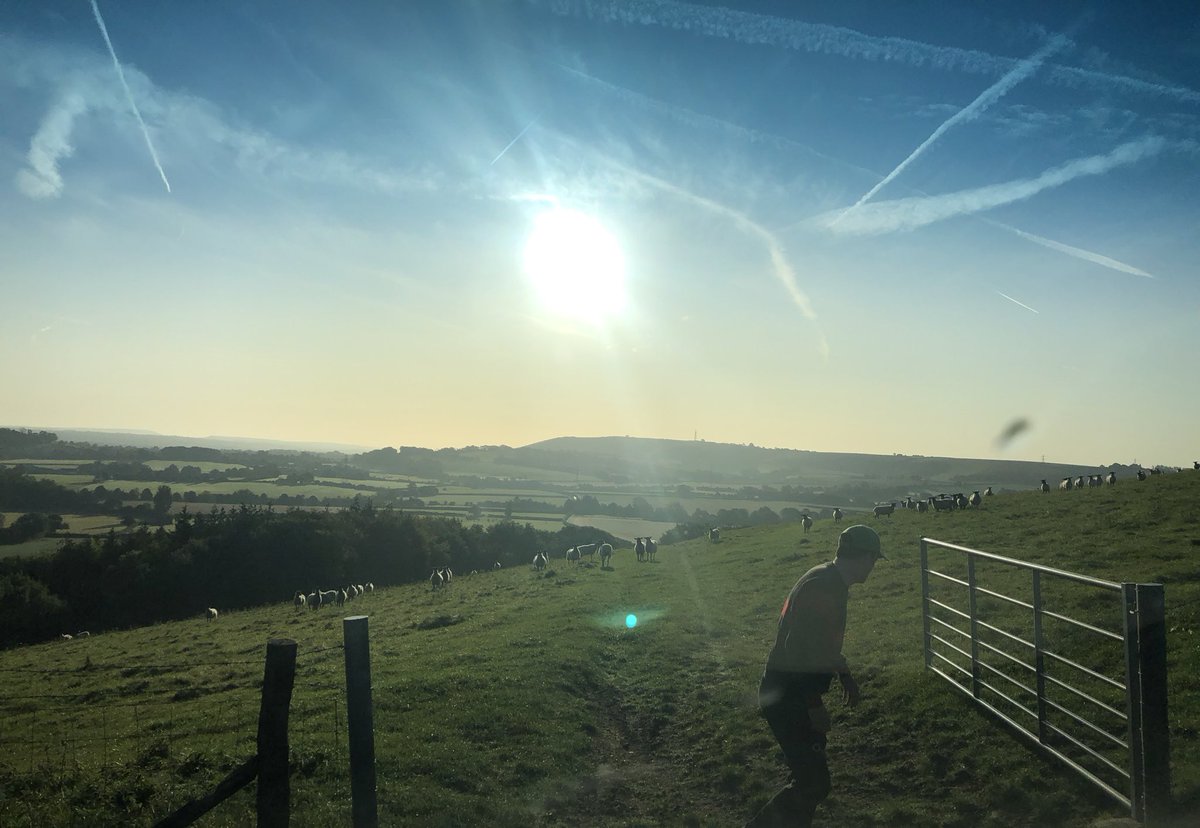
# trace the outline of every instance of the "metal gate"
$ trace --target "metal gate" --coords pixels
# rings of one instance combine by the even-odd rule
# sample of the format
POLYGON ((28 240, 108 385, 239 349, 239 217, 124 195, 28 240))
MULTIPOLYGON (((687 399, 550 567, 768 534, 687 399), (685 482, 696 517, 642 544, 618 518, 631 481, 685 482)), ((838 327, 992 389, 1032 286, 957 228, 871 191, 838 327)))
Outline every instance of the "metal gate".
POLYGON ((1129 808, 1132 817, 1146 823, 1163 819, 1169 807, 1170 789, 1164 592, 1161 584, 1114 583, 922 537, 921 568, 925 665, 1015 730, 1129 808), (937 555, 937 569, 930 566, 930 553, 937 555))

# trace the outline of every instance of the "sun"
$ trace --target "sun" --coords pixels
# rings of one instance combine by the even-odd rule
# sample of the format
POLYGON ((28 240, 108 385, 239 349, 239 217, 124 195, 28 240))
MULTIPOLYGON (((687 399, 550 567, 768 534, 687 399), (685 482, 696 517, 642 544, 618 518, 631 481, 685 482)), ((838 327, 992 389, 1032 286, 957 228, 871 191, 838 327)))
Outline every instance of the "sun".
POLYGON ((572 209, 554 208, 538 215, 524 249, 524 270, 541 304, 556 315, 598 323, 620 312, 626 304, 625 260, 616 237, 594 217, 572 209))

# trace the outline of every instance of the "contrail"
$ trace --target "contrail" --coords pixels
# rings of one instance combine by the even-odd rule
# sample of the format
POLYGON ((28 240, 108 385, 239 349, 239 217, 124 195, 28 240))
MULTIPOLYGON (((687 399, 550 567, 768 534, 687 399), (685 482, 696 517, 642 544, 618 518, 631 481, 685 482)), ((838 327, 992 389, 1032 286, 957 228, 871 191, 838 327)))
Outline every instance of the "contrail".
POLYGON ((1011 302, 1036 314, 1040 312, 1029 306, 998 290, 994 291, 999 295, 1011 302))
POLYGON ((1047 189, 1061 186, 1079 177, 1103 174, 1117 167, 1134 163, 1159 153, 1168 143, 1160 136, 1149 136, 1120 146, 1108 153, 1074 160, 1046 171, 1033 179, 1023 179, 935 196, 906 198, 866 204, 845 221, 834 224, 843 214, 839 211, 816 217, 813 221, 818 225, 845 235, 869 235, 912 229, 958 216, 977 213, 1010 203, 1027 199, 1047 189))
POLYGON ((1066 37, 1056 36, 1040 50, 1028 59, 1023 61, 969 104, 942 123, 935 131, 889 174, 872 188, 835 220, 834 224, 868 201, 885 186, 893 180, 945 133, 957 125, 973 120, 1020 82, 1032 75, 1049 55, 1065 46, 1069 42, 1066 37))
MULTIPOLYGON (((675 0, 531 0, 556 15, 582 17, 592 21, 657 26, 702 36, 722 38, 749 45, 763 45, 794 51, 882 62, 987 75, 1000 75, 1012 70, 1021 61, 984 52, 893 37, 874 36, 848 28, 714 6, 693 5, 675 0)), ((1145 93, 1200 103, 1200 92, 1189 88, 1070 66, 1051 65, 1044 74, 1047 81, 1072 89, 1082 86, 1135 93, 1145 93)))
POLYGON ((989 223, 1012 232, 1020 237, 1053 250, 1118 271, 1134 275, 1154 279, 1153 275, 1139 268, 1101 254, 1036 235, 1002 223, 987 219, 982 219, 989 223))
POLYGON ((529 122, 527 126, 519 132, 515 138, 493 159, 489 166, 493 166, 511 147, 517 143, 520 139, 537 121, 540 115, 529 122))
POLYGON ((97 22, 112 59, 129 104, 140 126, 153 161, 169 194, 171 192, 171 188, 154 148, 146 125, 135 102, 103 20, 96 0, 91 0, 91 5, 97 22))

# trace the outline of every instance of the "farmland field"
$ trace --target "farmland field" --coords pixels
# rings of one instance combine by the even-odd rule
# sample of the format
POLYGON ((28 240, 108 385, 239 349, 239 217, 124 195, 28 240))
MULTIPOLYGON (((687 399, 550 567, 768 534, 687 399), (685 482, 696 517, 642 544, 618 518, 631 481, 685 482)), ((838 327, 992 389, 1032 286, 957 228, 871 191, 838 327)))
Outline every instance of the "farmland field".
POLYGON ((178 468, 190 466, 199 468, 202 473, 207 473, 211 471, 236 471, 247 467, 238 463, 186 460, 146 460, 141 462, 146 466, 155 471, 162 471, 174 464, 178 468))
POLYGON ((646 537, 659 538, 662 534, 675 527, 674 523, 611 517, 596 515, 574 515, 568 521, 571 525, 582 526, 589 526, 607 532, 615 537, 633 542, 636 537, 646 537))
POLYGON ((13 557, 36 557, 56 552, 62 539, 54 537, 42 537, 16 544, 0 545, 0 558, 13 557))
MULTIPOLYGON (((841 527, 820 519, 807 536, 794 523, 726 532, 720 545, 699 541, 661 547, 657 564, 638 564, 628 549, 618 550, 612 571, 553 560, 547 574, 519 566, 462 578, 438 594, 422 583, 381 588, 341 612, 297 612, 285 601, 201 621, 202 595, 192 619, 1 652, 3 736, 13 747, 0 756, 0 825, 148 825, 211 786, 253 751, 263 649, 270 637, 290 637, 300 644, 291 722, 293 826, 350 825, 340 630, 342 614, 369 615, 380 824, 595 825, 742 825, 786 778, 786 768, 754 705, 755 687, 774 633, 777 609, 798 574, 829 557, 841 527), (451 625, 422 629, 422 623, 442 617, 451 625)), ((944 514, 903 513, 875 521, 889 557, 851 595, 845 650, 864 690, 864 702, 851 711, 830 698, 834 722, 829 751, 836 790, 817 815, 821 824, 855 826, 1084 826, 1123 814, 1120 807, 1063 766, 1040 756, 922 667, 918 540, 928 536, 1115 581, 1157 581, 1166 584, 1172 769, 1177 812, 1163 826, 1195 826, 1200 795, 1200 667, 1200 591, 1191 550, 1200 544, 1199 474, 1123 482, 1110 489, 997 496, 976 511, 944 514)), ((237 794, 203 820, 212 827, 253 824, 253 790, 237 794)))

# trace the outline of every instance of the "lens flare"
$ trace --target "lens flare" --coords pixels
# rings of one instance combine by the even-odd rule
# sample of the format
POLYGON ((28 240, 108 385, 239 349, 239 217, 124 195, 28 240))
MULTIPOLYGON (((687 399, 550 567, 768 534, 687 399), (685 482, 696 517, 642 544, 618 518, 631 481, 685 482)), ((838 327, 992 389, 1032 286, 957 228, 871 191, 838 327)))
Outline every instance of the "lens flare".
POLYGON ((626 627, 630 629, 636 627, 637 623, 637 616, 631 613, 626 616, 625 621, 626 627))

